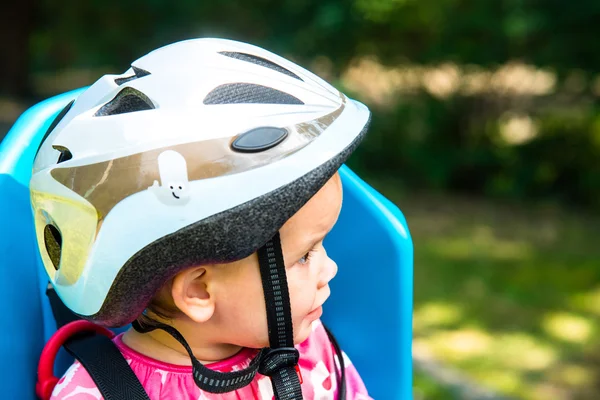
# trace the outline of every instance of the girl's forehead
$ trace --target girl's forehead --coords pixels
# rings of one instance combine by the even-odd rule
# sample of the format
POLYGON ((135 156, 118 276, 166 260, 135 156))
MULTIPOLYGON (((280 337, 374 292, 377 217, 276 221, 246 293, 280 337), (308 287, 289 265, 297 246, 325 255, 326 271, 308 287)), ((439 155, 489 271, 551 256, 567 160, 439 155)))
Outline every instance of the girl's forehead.
POLYGON ((332 177, 316 195, 310 200, 293 216, 284 225, 281 230, 282 239, 295 242, 300 246, 304 245, 304 242, 316 241, 325 236, 334 226, 340 213, 342 201, 342 189, 341 182, 337 174, 332 177))

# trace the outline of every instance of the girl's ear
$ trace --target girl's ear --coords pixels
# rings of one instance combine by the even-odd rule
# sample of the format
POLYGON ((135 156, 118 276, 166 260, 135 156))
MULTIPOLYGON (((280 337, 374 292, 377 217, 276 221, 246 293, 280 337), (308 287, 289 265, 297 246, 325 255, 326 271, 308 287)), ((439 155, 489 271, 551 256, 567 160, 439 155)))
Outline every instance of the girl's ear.
POLYGON ((177 308, 192 320, 199 323, 206 322, 213 316, 215 309, 214 298, 209 291, 207 272, 206 268, 202 267, 197 267, 182 271, 174 277, 171 292, 173 301, 177 308))

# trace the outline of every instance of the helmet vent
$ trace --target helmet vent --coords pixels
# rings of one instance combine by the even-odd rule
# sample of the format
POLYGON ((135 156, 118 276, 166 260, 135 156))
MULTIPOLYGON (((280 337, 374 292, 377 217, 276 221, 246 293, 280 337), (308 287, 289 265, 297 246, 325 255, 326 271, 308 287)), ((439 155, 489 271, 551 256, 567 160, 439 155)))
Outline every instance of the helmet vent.
POLYGON ((300 105, 305 104, 301 100, 287 93, 268 87, 260 85, 245 83, 235 83, 218 86, 208 94, 204 100, 204 104, 236 104, 249 103, 272 104, 287 104, 300 105))
POLYGON ((71 159, 72 159, 72 155, 71 151, 67 148, 63 146, 57 145, 53 145, 52 147, 61 153, 58 159, 57 164, 67 161, 71 159))
POLYGON ((275 63, 264 58, 249 54, 237 52, 228 52, 224 51, 218 53, 225 56, 244 61, 259 65, 279 72, 299 80, 303 81, 300 77, 295 74, 287 69, 275 63))
POLYGON ((44 241, 47 252, 52 262, 55 269, 58 270, 60 266, 61 251, 62 243, 62 237, 60 231, 53 225, 45 225, 44 232, 44 241))
POLYGON ((155 109, 155 107, 151 100, 144 94, 138 90, 131 87, 127 87, 122 90, 110 101, 101 107, 93 116, 107 116, 133 112, 155 109))
POLYGON ((117 85, 121 85, 126 82, 140 78, 145 76, 150 75, 150 72, 132 65, 132 68, 134 72, 134 75, 126 77, 119 78, 115 78, 114 80, 117 85))

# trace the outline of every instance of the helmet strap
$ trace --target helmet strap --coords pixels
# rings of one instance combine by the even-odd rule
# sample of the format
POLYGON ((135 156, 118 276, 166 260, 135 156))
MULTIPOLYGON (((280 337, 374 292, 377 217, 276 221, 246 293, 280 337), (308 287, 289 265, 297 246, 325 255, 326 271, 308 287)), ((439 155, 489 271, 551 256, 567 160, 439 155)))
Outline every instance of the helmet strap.
POLYGON ((142 324, 136 320, 132 324, 133 328, 140 333, 146 333, 158 329, 167 332, 183 346, 190 357, 192 364, 194 381, 201 390, 211 393, 224 393, 233 391, 248 385, 254 378, 257 372, 270 377, 275 395, 275 400, 297 400, 302 399, 302 393, 297 365, 299 358, 299 352, 294 346, 292 321, 289 294, 279 232, 257 251, 262 282, 265 299, 270 347, 262 349, 251 362, 248 367, 242 370, 224 373, 212 370, 203 365, 194 355, 189 345, 181 333, 173 327, 156 321, 150 325, 142 324))
POLYGON ((212 370, 203 365, 194 355, 189 345, 180 332, 176 329, 168 325, 154 321, 151 325, 141 324, 136 320, 131 324, 135 330, 141 333, 147 333, 157 329, 165 331, 178 341, 185 349, 189 356, 192 363, 193 377, 196 384, 201 390, 211 393, 227 393, 241 388, 249 384, 254 378, 259 369, 259 365, 264 356, 264 349, 260 351, 246 369, 225 373, 212 370))
POLYGON ((279 232, 274 237, 258 250, 258 256, 266 307, 270 348, 264 349, 265 353, 260 370, 261 374, 270 376, 276 400, 282 400, 303 399, 297 367, 299 352, 294 346, 294 338, 289 294, 285 267, 279 232))

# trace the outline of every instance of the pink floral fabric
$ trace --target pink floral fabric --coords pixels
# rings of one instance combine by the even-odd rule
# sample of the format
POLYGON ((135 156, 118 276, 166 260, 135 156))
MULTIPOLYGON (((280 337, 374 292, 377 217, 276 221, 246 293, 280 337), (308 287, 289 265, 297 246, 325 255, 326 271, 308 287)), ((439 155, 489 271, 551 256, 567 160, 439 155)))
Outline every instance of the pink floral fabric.
MULTIPOLYGON (((192 367, 169 364, 152 359, 135 351, 124 344, 120 335, 113 339, 152 400, 174 400, 251 399, 270 400, 275 399, 269 377, 258 374, 248 386, 227 394, 215 394, 203 392, 193 382, 192 367)), ((299 366, 303 380, 302 391, 305 399, 337 399, 337 381, 336 368, 339 368, 339 360, 320 321, 314 321, 311 335, 302 343, 296 346, 300 353, 299 366)), ((103 398, 90 376, 79 362, 75 362, 66 372, 54 389, 51 400, 99 400, 103 398)), ((344 353, 347 399, 366 400, 371 399, 356 369, 344 353)), ((229 359, 207 365, 211 369, 226 372, 242 369, 248 366, 256 351, 252 349, 244 349, 229 359)))

